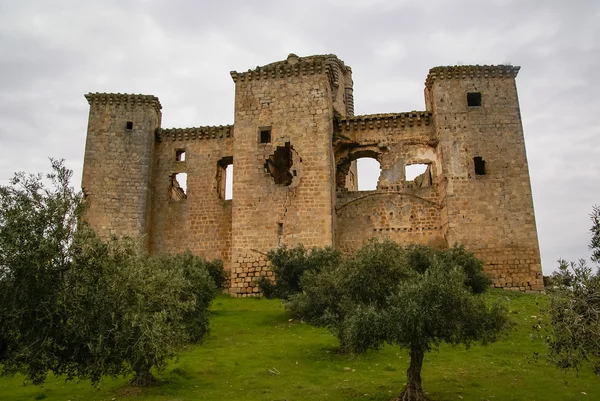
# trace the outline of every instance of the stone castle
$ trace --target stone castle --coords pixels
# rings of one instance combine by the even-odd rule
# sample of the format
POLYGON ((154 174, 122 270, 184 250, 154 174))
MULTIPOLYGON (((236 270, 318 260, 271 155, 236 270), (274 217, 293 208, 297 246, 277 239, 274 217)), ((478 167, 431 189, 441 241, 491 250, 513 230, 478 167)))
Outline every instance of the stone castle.
POLYGON ((401 243, 419 243, 442 247, 461 244, 482 258, 497 287, 523 291, 543 289, 542 274, 525 146, 515 80, 519 68, 511 65, 432 67, 425 81, 425 111, 418 111, 354 116, 352 69, 334 55, 299 57, 290 53, 287 59, 244 72, 230 72, 235 84, 234 125, 162 129, 160 99, 147 95, 87 93, 90 109, 82 184, 89 206, 85 219, 102 235, 143 235, 151 252, 180 252, 188 249, 207 258, 221 258, 231 273, 230 293, 235 296, 258 295, 255 277, 272 275, 265 252, 282 245, 333 246, 346 252, 354 251, 370 237, 385 237, 401 243), (381 171, 376 190, 358 192, 356 160, 367 156, 380 162, 381 171), (228 166, 233 164, 233 199, 225 197, 228 166), (422 174, 411 180, 406 173, 408 165, 421 164, 422 174))

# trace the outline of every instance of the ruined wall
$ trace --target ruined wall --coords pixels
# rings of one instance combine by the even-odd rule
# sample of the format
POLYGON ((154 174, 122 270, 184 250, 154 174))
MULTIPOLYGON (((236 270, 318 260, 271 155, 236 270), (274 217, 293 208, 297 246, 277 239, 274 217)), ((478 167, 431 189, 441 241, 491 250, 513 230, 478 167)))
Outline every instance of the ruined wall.
POLYGON ((438 67, 431 70, 426 83, 426 97, 429 109, 434 112, 436 131, 442 158, 443 200, 446 214, 445 234, 449 244, 459 243, 473 251, 485 261, 487 271, 491 273, 497 286, 508 287, 523 290, 542 290, 541 267, 525 146, 515 81, 519 68, 510 66, 460 66, 456 67, 438 67))
POLYGON ((231 216, 232 200, 224 200, 225 167, 233 161, 233 126, 228 126, 160 130, 155 148, 154 167, 154 197, 152 211, 151 250, 155 252, 177 253, 189 249, 194 253, 210 259, 216 258, 224 260, 225 266, 229 268, 231 256, 231 216), (187 173, 187 187, 184 198, 175 193, 173 178, 176 173, 187 173))
POLYGON ((403 244, 418 243, 441 247, 445 242, 441 229, 439 194, 437 186, 437 175, 441 168, 437 151, 434 129, 430 112, 412 112, 406 113, 355 116, 337 123, 335 135, 340 139, 336 142, 336 161, 338 177, 338 189, 336 203, 336 246, 345 252, 353 252, 371 237, 387 238, 403 244), (358 191, 352 188, 340 187, 344 181, 345 166, 361 157, 370 157, 378 160, 382 168, 376 191, 358 191), (405 166, 416 163, 420 163, 430 165, 427 182, 415 183, 406 179, 405 166))
POLYGON ((82 186, 88 206, 85 219, 103 238, 112 235, 147 235, 150 227, 150 205, 152 197, 152 167, 154 136, 155 129, 160 126, 161 108, 158 98, 153 96, 91 93, 86 95, 90 107, 82 181, 82 186))
POLYGON ((266 253, 279 246, 334 246, 346 252, 353 252, 372 236, 391 239, 403 244, 420 243, 440 247, 461 243, 482 258, 497 287, 521 290, 542 290, 541 268, 524 140, 515 83, 518 66, 465 66, 432 68, 425 83, 426 111, 354 116, 352 70, 334 55, 300 57, 290 54, 287 59, 243 73, 230 73, 236 84, 234 126, 160 129, 161 105, 155 96, 108 94, 87 94, 90 111, 82 185, 89 205, 85 219, 102 235, 145 235, 151 252, 180 252, 186 249, 208 258, 221 258, 231 270, 231 293, 235 296, 257 296, 256 277, 272 275, 266 253), (378 160, 382 169, 375 191, 358 191, 357 159, 367 157, 378 160), (234 164, 233 200, 225 200, 226 166, 234 164), (409 180, 405 171, 418 163, 423 170, 416 178, 409 180), (176 178, 179 173, 187 173, 187 189, 176 178))

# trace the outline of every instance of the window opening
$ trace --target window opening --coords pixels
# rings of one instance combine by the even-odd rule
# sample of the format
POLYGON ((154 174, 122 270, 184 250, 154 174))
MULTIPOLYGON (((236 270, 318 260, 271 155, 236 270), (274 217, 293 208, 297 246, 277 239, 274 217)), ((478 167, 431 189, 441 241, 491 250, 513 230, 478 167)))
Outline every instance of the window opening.
POLYGON ((411 164, 405 166, 405 179, 407 183, 412 182, 417 187, 426 187, 431 186, 432 182, 431 171, 430 164, 411 164))
POLYGON ((260 129, 260 143, 262 144, 266 144, 271 142, 271 129, 269 128, 262 128, 264 129, 260 129))
POLYGON ((221 159, 217 162, 217 167, 216 182, 218 195, 220 199, 227 200, 232 200, 233 178, 233 156, 228 156, 221 159))
POLYGON ((186 154, 185 150, 181 149, 177 150, 176 151, 176 155, 175 153, 176 159, 176 161, 185 161, 186 159, 186 154))
POLYGON ((187 198, 187 173, 178 173, 171 175, 171 180, 170 195, 173 200, 182 200, 187 198))
POLYGON ((232 198, 233 182, 233 164, 229 164, 225 170, 225 200, 231 200, 232 198))
POLYGON ((471 92, 467 93, 467 102, 469 107, 481 106, 482 98, 481 93, 479 92, 471 92))
POLYGON ((485 175, 486 173, 486 164, 485 160, 481 157, 478 156, 473 158, 474 162, 475 174, 478 175, 485 175))
POLYGON ((381 171, 380 163, 375 159, 367 157, 356 159, 356 178, 353 173, 352 166, 348 173, 346 187, 350 189, 354 187, 361 191, 376 190, 381 171), (352 182, 356 179, 356 183, 352 182))
POLYGON ((128 130, 132 130, 133 128, 133 122, 131 121, 127 121, 126 124, 126 129, 128 130))

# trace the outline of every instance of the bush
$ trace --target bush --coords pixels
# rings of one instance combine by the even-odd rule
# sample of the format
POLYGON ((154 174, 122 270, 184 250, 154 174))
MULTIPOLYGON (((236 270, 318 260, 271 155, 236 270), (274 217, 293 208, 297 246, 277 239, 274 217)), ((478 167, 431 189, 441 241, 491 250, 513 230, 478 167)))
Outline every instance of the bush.
POLYGON ((326 267, 338 264, 341 259, 341 253, 331 248, 315 248, 308 250, 301 245, 293 248, 282 247, 268 252, 268 257, 271 262, 271 268, 274 278, 274 282, 265 277, 258 278, 258 285, 265 297, 272 298, 288 299, 292 295, 302 291, 302 286, 300 280, 304 273, 310 271, 318 271, 326 267))

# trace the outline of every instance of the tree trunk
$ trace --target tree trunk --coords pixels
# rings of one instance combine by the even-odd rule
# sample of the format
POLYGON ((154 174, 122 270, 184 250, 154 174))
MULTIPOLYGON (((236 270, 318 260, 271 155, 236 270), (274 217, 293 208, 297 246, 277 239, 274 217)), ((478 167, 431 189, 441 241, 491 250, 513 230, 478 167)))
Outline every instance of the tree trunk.
POLYGON ((143 368, 135 371, 135 376, 129 381, 130 385, 138 387, 143 387, 148 386, 154 384, 156 380, 150 371, 149 367, 147 368, 143 368))
POLYGON ((424 350, 416 348, 411 348, 410 353, 410 364, 407 373, 407 384, 405 389, 396 400, 401 401, 425 401, 426 399, 422 389, 421 371, 424 357, 424 350))

